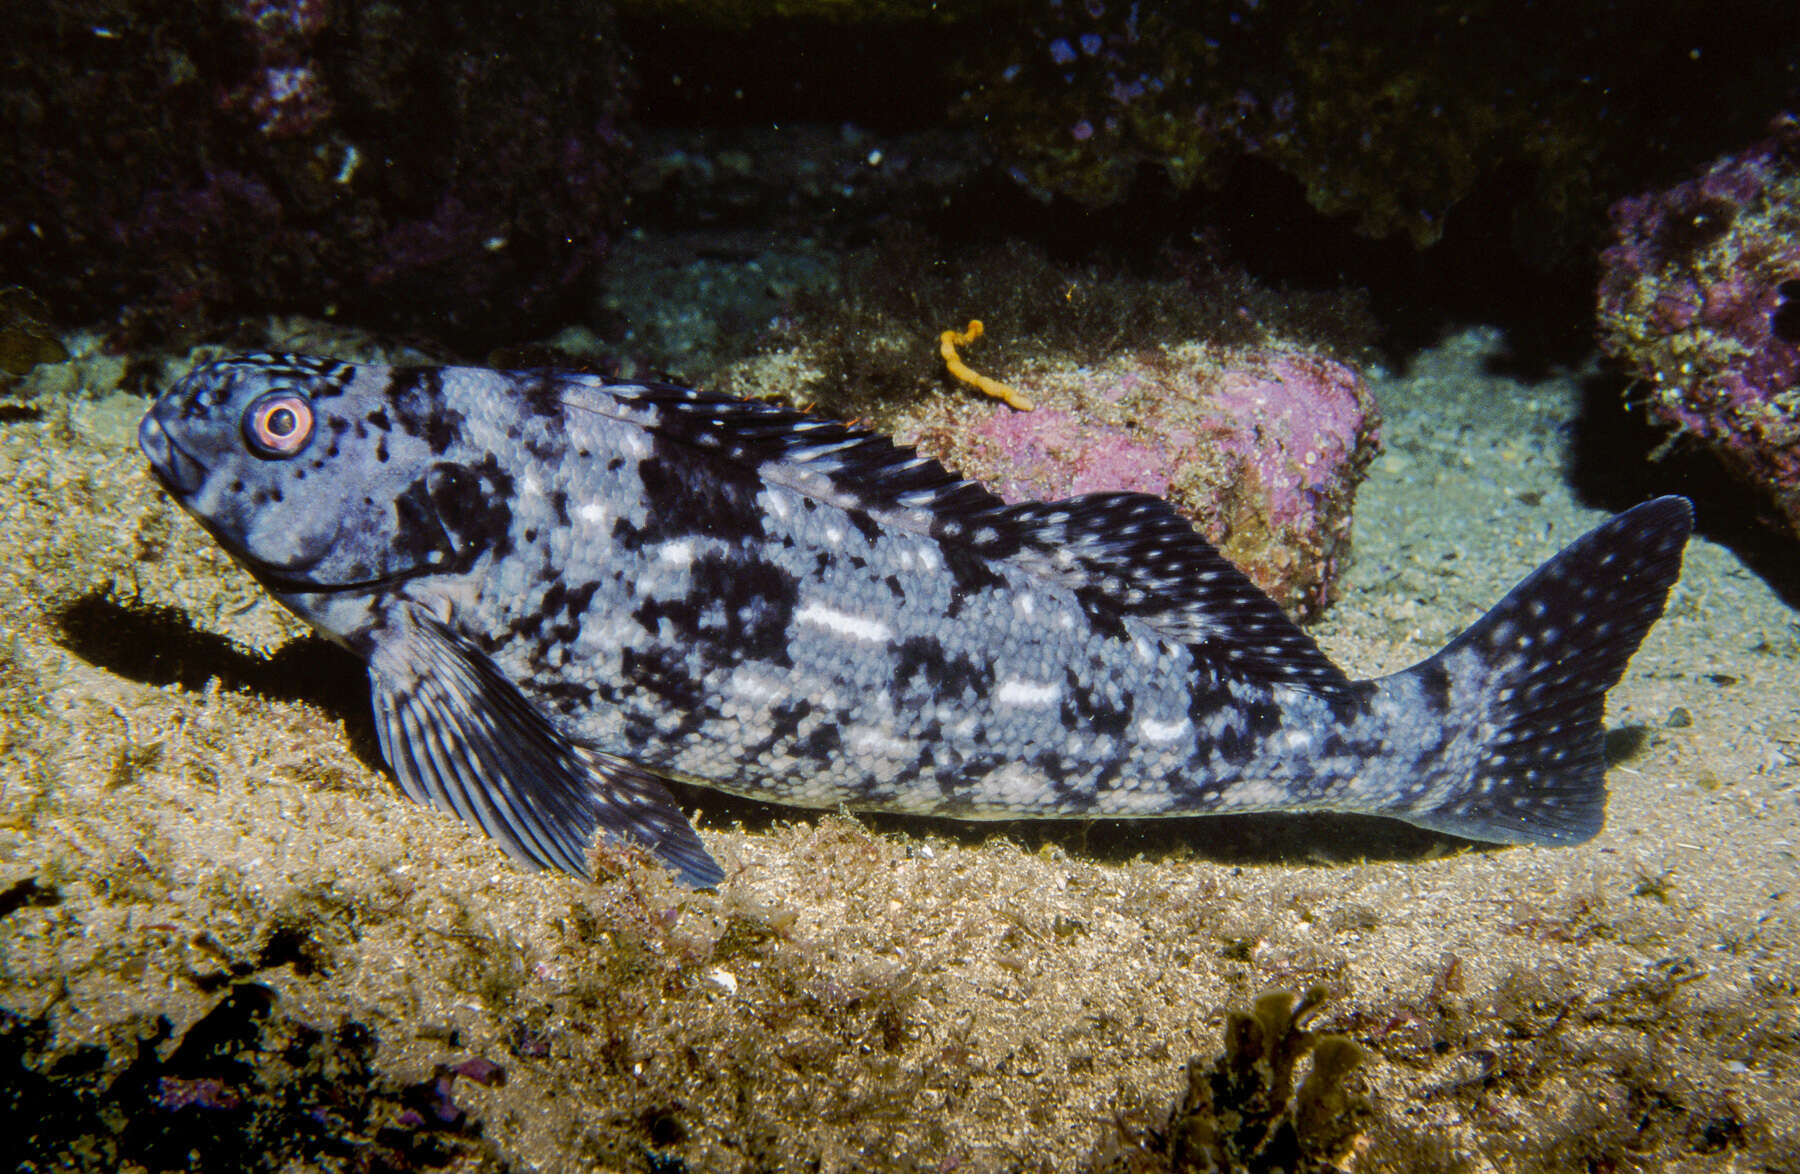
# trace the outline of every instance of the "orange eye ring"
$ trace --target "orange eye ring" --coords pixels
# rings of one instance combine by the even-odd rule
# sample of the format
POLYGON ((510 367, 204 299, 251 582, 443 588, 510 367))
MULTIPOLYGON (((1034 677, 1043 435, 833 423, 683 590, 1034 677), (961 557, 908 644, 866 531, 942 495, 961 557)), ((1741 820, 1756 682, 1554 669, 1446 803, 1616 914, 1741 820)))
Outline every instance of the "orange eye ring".
POLYGON ((303 395, 290 391, 267 393, 257 399, 246 409, 243 424, 245 438, 253 452, 262 457, 280 459, 292 457, 304 449, 311 438, 314 426, 314 415, 309 402, 303 395))

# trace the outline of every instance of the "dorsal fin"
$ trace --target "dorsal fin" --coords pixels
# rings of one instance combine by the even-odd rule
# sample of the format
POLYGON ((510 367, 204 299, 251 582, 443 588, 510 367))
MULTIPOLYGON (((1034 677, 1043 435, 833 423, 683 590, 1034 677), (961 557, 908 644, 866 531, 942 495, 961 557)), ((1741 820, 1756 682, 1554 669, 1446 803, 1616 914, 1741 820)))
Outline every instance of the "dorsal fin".
POLYGON ((728 459, 777 468, 764 470, 782 482, 846 509, 860 509, 879 519, 904 524, 909 514, 922 529, 940 517, 968 516, 1004 508, 1004 501, 983 486, 950 472, 943 465, 881 435, 781 406, 666 384, 611 385, 604 389, 623 406, 645 410, 645 418, 636 421, 656 433, 719 452, 728 459))
POLYGON ((1099 591, 1113 608, 1186 645, 1208 659, 1245 675, 1315 690, 1346 688, 1351 682, 1273 600, 1211 545, 1164 500, 1145 493, 1095 493, 1054 503, 1023 503, 1005 510, 1027 533, 1027 559, 1047 558, 1068 568, 1060 577, 1069 582, 1079 580, 1099 591))
POLYGON ((970 548, 985 558, 1009 561, 1075 590, 1091 611, 1136 619, 1226 671, 1318 691, 1333 691, 1351 685, 1304 631, 1162 499, 1135 493, 1101 493, 1050 503, 1006 504, 991 491, 880 435, 782 407, 664 384, 631 384, 604 388, 644 428, 761 467, 764 475, 831 504, 970 548))

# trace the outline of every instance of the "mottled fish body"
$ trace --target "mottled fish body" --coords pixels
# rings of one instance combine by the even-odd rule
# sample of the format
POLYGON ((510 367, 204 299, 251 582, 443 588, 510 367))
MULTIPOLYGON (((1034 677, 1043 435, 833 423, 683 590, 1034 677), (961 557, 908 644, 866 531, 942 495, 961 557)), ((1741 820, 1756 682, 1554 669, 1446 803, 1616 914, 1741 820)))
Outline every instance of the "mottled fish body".
POLYGON ((1603 817, 1602 701, 1666 600, 1691 523, 1684 499, 1658 498, 1607 522, 1559 554, 1436 657, 1376 681, 1350 681, 1281 610, 1156 497, 1116 493, 1013 506, 888 440, 779 408, 680 388, 568 373, 362 366, 304 356, 249 356, 203 365, 163 393, 143 420, 139 440, 163 484, 281 603, 368 661, 381 748, 407 793, 479 823, 519 860, 583 872, 594 831, 646 845, 692 884, 712 884, 722 875, 660 780, 674 778, 777 802, 980 818, 1169 816, 1282 809, 1374 813, 1488 842, 1569 843, 1593 836, 1603 817))

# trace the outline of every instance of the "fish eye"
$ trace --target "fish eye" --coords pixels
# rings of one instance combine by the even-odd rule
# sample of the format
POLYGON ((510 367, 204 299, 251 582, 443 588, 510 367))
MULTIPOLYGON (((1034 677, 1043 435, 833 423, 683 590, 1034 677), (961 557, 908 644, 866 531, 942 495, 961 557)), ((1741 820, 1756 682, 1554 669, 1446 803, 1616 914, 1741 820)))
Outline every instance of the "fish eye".
POLYGON ((267 393, 253 401, 246 410, 243 421, 244 438, 257 455, 269 458, 287 458, 298 454, 306 445, 313 431, 314 417, 309 401, 302 395, 289 391, 267 393))

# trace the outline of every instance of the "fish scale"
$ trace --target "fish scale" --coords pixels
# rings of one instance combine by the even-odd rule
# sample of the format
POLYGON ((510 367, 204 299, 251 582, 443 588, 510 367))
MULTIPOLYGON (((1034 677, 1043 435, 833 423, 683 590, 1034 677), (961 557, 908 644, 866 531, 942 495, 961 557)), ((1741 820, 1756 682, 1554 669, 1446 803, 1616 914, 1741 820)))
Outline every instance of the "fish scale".
POLYGON ((281 603, 368 662, 381 748, 406 793, 481 825, 520 861, 584 872, 595 833, 647 846, 691 884, 715 884, 723 874, 662 783, 671 778, 781 803, 984 818, 1157 816, 1276 810, 1361 811, 1495 842, 1569 843, 1597 832, 1604 807, 1603 698, 1665 603, 1691 523, 1685 500, 1658 498, 1604 524, 1551 560, 1437 656, 1391 677, 1355 682, 1162 500, 1129 493, 1010 505, 906 448, 823 419, 688 389, 550 371, 360 366, 301 356, 246 356, 201 366, 157 398, 139 438, 161 482, 281 603))

